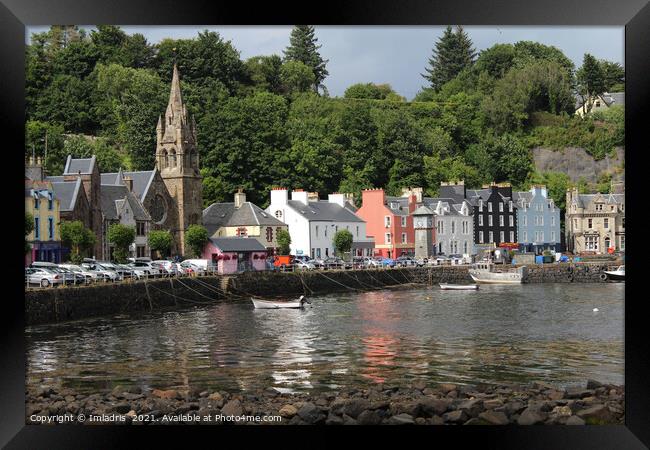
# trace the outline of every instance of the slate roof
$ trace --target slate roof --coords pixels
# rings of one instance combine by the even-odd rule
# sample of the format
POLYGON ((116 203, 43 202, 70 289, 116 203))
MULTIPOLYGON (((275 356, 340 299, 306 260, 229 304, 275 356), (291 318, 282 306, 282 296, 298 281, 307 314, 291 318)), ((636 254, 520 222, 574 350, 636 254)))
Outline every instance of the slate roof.
POLYGON ((120 171, 111 173, 101 173, 101 181, 102 185, 115 185, 124 183, 123 178, 128 177, 133 180, 133 187, 132 192, 137 196, 140 201, 144 201, 146 195, 154 177, 156 170, 147 171, 124 172, 120 171))
POLYGON ((95 166, 96 158, 94 155, 90 158, 73 158, 70 154, 68 156, 64 170, 63 174, 91 174, 95 166))
POLYGON ((447 186, 440 186, 439 193, 442 197, 448 198, 452 198, 456 203, 461 203, 465 198, 465 186, 461 185, 449 185, 447 186))
POLYGON ((249 226, 253 225, 284 226, 285 224, 251 202, 244 202, 240 208, 235 208, 234 202, 227 203, 214 203, 204 210, 202 216, 202 222, 208 231, 209 235, 213 235, 219 228, 226 226, 249 226))
POLYGON ((266 251, 266 248, 257 240, 253 238, 239 237, 223 237, 219 238, 210 238, 211 243, 217 248, 223 252, 239 252, 262 251, 266 251))
MULTIPOLYGON (((447 206, 450 210, 444 215, 461 215, 462 202, 458 203, 455 199, 449 198, 437 198, 425 197, 423 203, 434 213, 437 206, 438 202, 442 202, 443 206, 447 206)), ((471 215, 472 214, 472 210, 468 207, 468 214, 471 215)))
POLYGON ((396 215, 401 215, 406 216, 409 214, 408 203, 408 197, 398 197, 386 196, 386 207, 391 210, 392 213, 396 215), (397 205, 393 204, 397 203, 397 205))
POLYGON ((106 219, 113 220, 118 220, 118 208, 122 202, 126 199, 129 203, 130 208, 132 209, 136 220, 150 220, 150 217, 143 207, 139 200, 132 193, 128 191, 127 187, 123 185, 102 185, 101 190, 101 207, 102 213, 106 219))
MULTIPOLYGON (((77 177, 75 181, 53 181, 52 186, 55 197, 59 200, 60 208, 62 212, 73 210, 76 204, 78 195, 81 190, 81 179, 77 177)), ((57 177, 47 177, 48 181, 51 181, 51 178, 59 178, 57 177)))
POLYGON ((585 208, 596 199, 597 196, 602 196, 605 200, 606 204, 620 204, 624 203, 625 199, 625 194, 581 194, 577 196, 578 201, 578 205, 583 208, 585 208))
POLYGON ((355 215, 350 208, 341 206, 335 203, 331 203, 325 200, 314 201, 310 202, 306 205, 299 201, 293 200, 288 200, 288 205, 297 212, 310 221, 328 221, 351 222, 364 222, 362 219, 355 215))

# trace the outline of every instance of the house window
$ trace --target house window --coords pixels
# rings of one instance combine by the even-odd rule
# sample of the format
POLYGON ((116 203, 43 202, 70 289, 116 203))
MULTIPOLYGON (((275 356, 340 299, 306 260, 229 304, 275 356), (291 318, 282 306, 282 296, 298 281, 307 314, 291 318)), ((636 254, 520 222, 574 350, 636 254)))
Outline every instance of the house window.
POLYGON ((315 237, 317 237, 318 239, 319 235, 319 227, 317 224, 315 227, 315 237))
POLYGON ((609 225, 608 218, 604 218, 604 227, 605 229, 609 228, 608 223, 609 225))
POLYGON ((444 226, 443 222, 439 220, 437 223, 437 233, 440 234, 444 234, 444 226))
POLYGON ((464 251, 463 249, 464 254, 467 254, 468 252, 468 242, 466 241, 464 241, 463 247, 464 251))
POLYGON ((406 216, 402 216, 401 219, 401 225, 402 227, 406 227, 407 225, 407 218, 406 216))
POLYGON ((555 243, 556 240, 556 236, 555 231, 551 231, 551 243, 555 243))
POLYGON ((35 199, 34 197, 34 209, 39 209, 40 205, 40 198, 38 197, 40 195, 37 191, 36 195, 38 196, 35 199))
POLYGON ((35 217, 34 221, 34 234, 35 240, 39 240, 40 238, 40 221, 38 217, 35 217))
POLYGON ((625 229, 625 217, 623 217, 622 220, 621 225, 622 229, 625 229))
POLYGON ((493 233, 491 230, 489 233, 489 240, 490 244, 492 242, 494 242, 493 233))
POLYGON ((503 212, 503 204, 501 201, 499 204, 499 212, 503 212))
POLYGON ((387 244, 391 244, 391 233, 386 233, 385 236, 385 243, 387 244))
POLYGON ((514 217, 515 216, 511 215, 509 217, 509 226, 514 226, 514 217))
POLYGON ((326 257, 329 256, 329 248, 326 247, 325 250, 325 255, 326 257))
POLYGON ((54 238, 54 224, 53 219, 54 218, 50 217, 48 219, 48 236, 49 240, 53 240, 54 238))
POLYGON ((277 210, 275 213, 275 217, 280 220, 282 219, 282 212, 281 210, 277 210))
POLYGON ((484 216, 480 215, 478 217, 478 222, 479 226, 483 226, 483 217, 484 216))
POLYGON ((53 210, 53 194, 52 192, 48 192, 48 210, 53 210))
POLYGON ((324 234, 326 238, 328 235, 327 230, 328 232, 328 228, 326 225, 324 228, 324 234))
POLYGON ((504 217, 505 216, 501 215, 499 217, 499 224, 500 226, 504 226, 504 217))
POLYGON ((599 236, 586 236, 585 239, 585 246, 586 250, 591 251, 598 251, 598 246, 599 236))
POLYGON ((479 243, 484 243, 483 231, 479 231, 479 243))
POLYGON ((488 212, 492 212, 492 203, 490 202, 488 202, 488 212))
POLYGON ((513 202, 511 201, 509 201, 509 212, 513 212, 513 202))
POLYGON ((385 227, 390 227, 391 225, 391 217, 389 216, 385 216, 385 221, 384 219, 385 225, 385 227))
POLYGON ((143 245, 137 245, 136 248, 136 257, 141 258, 141 257, 145 257, 145 246, 143 245))
POLYGON ((359 226, 356 226, 356 236, 359 237, 359 226))
POLYGON ((510 238, 509 242, 515 242, 514 234, 513 230, 512 232, 511 230, 509 234, 510 238))
POLYGON ((545 225, 544 224, 543 216, 539 216, 539 225, 541 226, 545 225))
POLYGON ((603 207, 603 205, 601 204, 596 204, 595 207, 596 211, 602 211, 603 207))
POLYGON ((523 242, 527 242, 528 241, 527 236, 527 231, 523 231, 523 237, 522 235, 523 241, 523 242))
POLYGON ((455 232, 455 221, 452 220, 451 225, 451 233, 454 234, 455 232))
POLYGON ((500 241, 498 242, 505 242, 504 233, 504 231, 501 231, 499 237, 500 237, 500 241))
POLYGON ((407 233, 402 233, 402 243, 407 243, 407 233))
POLYGON ((551 216, 551 226, 555 226, 555 216, 551 216))
POLYGON ((593 222, 591 218, 589 219, 588 220, 588 228, 591 229, 592 227, 593 222))
POLYGON ((488 226, 493 226, 493 216, 489 215, 491 216, 488 216, 488 226))
POLYGON ((266 238, 267 242, 272 242, 273 240, 273 231, 272 227, 267 227, 266 230, 266 238))
POLYGON ((544 233, 542 230, 540 233, 540 238, 539 242, 544 242, 544 233))
POLYGON ((482 212, 483 212, 483 201, 481 200, 479 200, 479 211, 482 212))
POLYGON ((625 250, 625 237, 623 234, 620 238, 620 248, 621 250, 625 250))
POLYGON ((317 248, 316 250, 316 254, 317 258, 320 258, 321 256, 321 248, 317 248))
POLYGON ((137 222, 136 223, 136 232, 137 236, 144 236, 145 234, 145 222, 139 221, 137 222))
POLYGON ((527 216, 523 216, 523 226, 527 226, 527 216))

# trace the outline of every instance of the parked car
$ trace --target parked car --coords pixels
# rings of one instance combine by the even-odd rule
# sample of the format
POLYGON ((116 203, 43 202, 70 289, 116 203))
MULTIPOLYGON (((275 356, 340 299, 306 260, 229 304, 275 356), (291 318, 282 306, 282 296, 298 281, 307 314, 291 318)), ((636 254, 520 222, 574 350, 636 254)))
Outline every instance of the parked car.
POLYGON ((401 256, 395 259, 395 265, 399 267, 413 267, 417 266, 417 262, 412 258, 408 256, 401 256))
POLYGON ((165 269, 169 277, 170 276, 176 276, 180 273, 179 272, 177 264, 171 261, 167 260, 154 260, 153 263, 158 265, 164 269, 165 269))
POLYGON ((380 266, 381 267, 395 267, 395 260, 394 260, 390 258, 378 257, 374 259, 380 266))
POLYGON ((62 284, 67 285, 76 284, 80 284, 83 280, 78 281, 75 273, 64 268, 60 267, 54 263, 42 261, 36 261, 32 263, 31 262, 30 267, 35 268, 44 268, 49 270, 60 275, 62 279, 62 284))
POLYGON ((326 269, 342 269, 345 267, 345 263, 341 258, 337 257, 329 257, 324 260, 323 263, 326 269))
POLYGON ((312 262, 312 258, 310 256, 306 255, 298 255, 294 257, 295 262, 296 261, 301 261, 309 263, 312 262))
POLYGON ((64 278, 64 284, 69 285, 77 285, 86 283, 86 277, 69 269, 62 267, 57 266, 57 267, 54 271, 62 274, 64 278))
POLYGON ((122 280, 135 278, 135 275, 133 269, 127 265, 123 264, 114 264, 116 270, 120 276, 122 280))
POLYGON ((186 260, 182 262, 181 261, 180 265, 186 275, 198 275, 203 274, 205 273, 205 269, 193 263, 188 260, 186 260))
POLYGON ((364 265, 367 268, 374 268, 381 267, 381 259, 370 257, 363 257, 364 265))
POLYGON ((294 269, 297 270, 314 270, 315 268, 314 264, 308 261, 296 259, 294 263, 294 269))
POLYGON ((311 260, 311 262, 317 270, 318 269, 325 269, 325 259, 321 258, 315 258, 311 260))
POLYGON ((110 271, 117 275, 116 279, 113 281, 119 281, 123 280, 123 278, 118 269, 118 264, 108 261, 97 261, 97 264, 101 265, 101 267, 105 270, 110 271))
POLYGON ((140 261, 136 260, 136 261, 129 264, 129 266, 133 271, 136 279, 149 278, 154 278, 162 276, 160 268, 155 265, 151 262, 144 261, 140 261))
POLYGON ((64 263, 66 264, 59 264, 59 266, 70 270, 76 273, 84 276, 86 283, 90 283, 96 281, 98 276, 96 272, 91 271, 79 265, 64 263))
POLYGON ((59 274, 47 268, 41 267, 27 267, 25 270, 25 281, 27 286, 36 285, 43 287, 58 286, 63 284, 63 277, 59 274))
POLYGON ((352 260, 352 267, 356 269, 361 269, 366 268, 366 258, 359 256, 354 256, 352 260))
POLYGON ((204 274, 210 271, 214 271, 216 266, 210 260, 206 259, 187 259, 182 262, 187 262, 195 267, 195 272, 199 274, 204 274))

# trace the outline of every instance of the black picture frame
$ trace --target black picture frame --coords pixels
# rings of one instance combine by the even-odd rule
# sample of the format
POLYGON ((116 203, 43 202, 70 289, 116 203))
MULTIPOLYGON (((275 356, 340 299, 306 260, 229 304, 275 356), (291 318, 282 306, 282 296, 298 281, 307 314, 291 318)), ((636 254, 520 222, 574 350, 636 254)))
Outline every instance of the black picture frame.
MULTIPOLYGON (((3 297, 0 402, 0 444, 9 448, 89 448, 128 445, 135 436, 148 439, 154 434, 171 444, 172 433, 184 443, 186 434, 173 427, 118 427, 42 426, 25 424, 25 359, 23 291, 21 267, 14 259, 22 247, 20 241, 11 237, 20 235, 21 220, 11 213, 25 208, 19 195, 21 173, 19 169, 24 162, 24 71, 25 25, 75 24, 167 25, 212 24, 246 25, 265 24, 288 25, 298 23, 333 25, 612 25, 625 26, 626 114, 626 173, 628 198, 627 221, 628 246, 625 254, 628 259, 625 314, 625 426, 592 426, 578 427, 556 426, 506 427, 417 427, 407 433, 439 445, 440 438, 452 438, 453 445, 475 443, 487 448, 644 448, 650 445, 649 348, 643 311, 644 295, 635 296, 632 289, 641 282, 640 251, 632 244, 644 223, 641 219, 642 205, 644 158, 650 100, 650 5, 644 0, 556 0, 534 3, 506 0, 490 3, 473 0, 455 0, 392 2, 385 0, 346 2, 338 0, 310 7, 270 2, 254 5, 248 2, 209 2, 198 0, 185 0, 181 2, 136 0, 88 1, 0 0, 0 53, 0 118, 5 177, 11 186, 4 198, 5 218, 5 247, 11 262, 5 279, 12 292, 3 297)), ((294 439, 296 428, 278 427, 273 431, 263 427, 254 427, 268 436, 283 433, 282 440, 294 439)), ((355 427, 378 440, 397 435, 392 427, 371 430, 355 427)), ((223 427, 193 427, 191 434, 223 433, 223 427)), ((342 441, 329 429, 318 441, 338 445, 342 441)), ((254 435, 248 427, 232 427, 242 438, 254 435)), ((300 446, 314 442, 302 435, 296 443, 300 446)), ((319 430, 306 426, 310 434, 319 430)))

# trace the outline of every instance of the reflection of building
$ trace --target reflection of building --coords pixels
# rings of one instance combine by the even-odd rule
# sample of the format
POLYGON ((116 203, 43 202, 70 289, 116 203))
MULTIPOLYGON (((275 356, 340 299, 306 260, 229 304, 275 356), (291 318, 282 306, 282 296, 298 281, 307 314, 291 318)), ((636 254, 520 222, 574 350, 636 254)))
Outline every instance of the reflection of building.
POLYGON ((606 253, 610 248, 616 251, 625 251, 625 201, 624 194, 579 194, 577 188, 567 191, 565 225, 566 241, 568 250, 575 253, 586 252, 592 252, 598 254, 606 253))
POLYGON ((256 240, 265 248, 268 254, 273 255, 277 250, 277 232, 281 230, 287 230, 288 226, 252 203, 246 201, 246 194, 240 191, 235 194, 233 203, 214 203, 203 211, 202 221, 210 237, 214 238, 221 237, 248 237, 256 240))
POLYGON ((37 261, 45 261, 57 263, 61 262, 61 247, 59 227, 60 223, 60 204, 54 193, 51 182, 45 181, 36 181, 25 177, 25 211, 33 216, 33 231, 25 237, 31 246, 31 253, 26 259, 26 263, 37 261))

